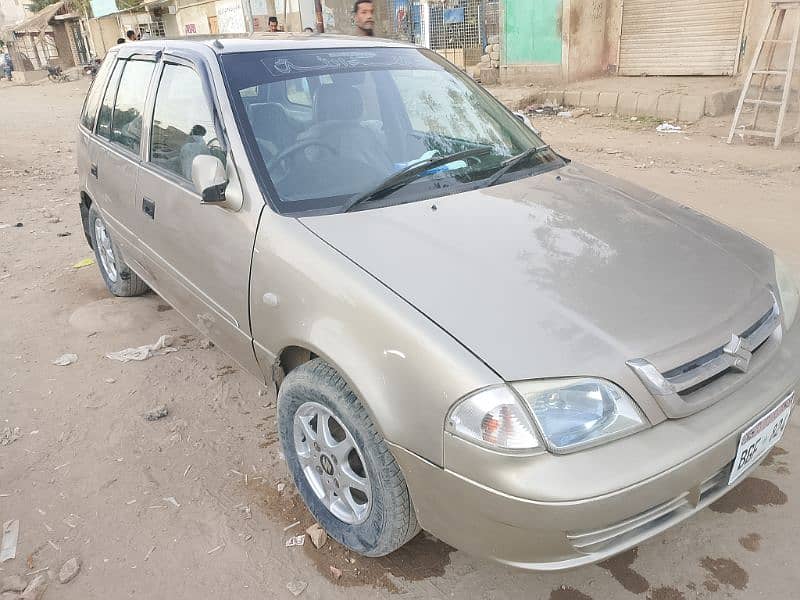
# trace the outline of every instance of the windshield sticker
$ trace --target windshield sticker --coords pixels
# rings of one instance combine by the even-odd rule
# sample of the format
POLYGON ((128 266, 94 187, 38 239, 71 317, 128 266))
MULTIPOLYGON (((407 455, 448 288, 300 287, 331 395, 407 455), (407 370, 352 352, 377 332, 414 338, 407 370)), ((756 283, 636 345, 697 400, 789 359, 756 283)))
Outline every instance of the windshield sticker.
POLYGON ((389 53, 384 52, 350 51, 302 53, 293 51, 284 55, 278 54, 261 60, 262 64, 273 77, 283 77, 294 74, 312 75, 333 72, 349 71, 367 69, 413 68, 430 70, 436 66, 416 51, 389 53))

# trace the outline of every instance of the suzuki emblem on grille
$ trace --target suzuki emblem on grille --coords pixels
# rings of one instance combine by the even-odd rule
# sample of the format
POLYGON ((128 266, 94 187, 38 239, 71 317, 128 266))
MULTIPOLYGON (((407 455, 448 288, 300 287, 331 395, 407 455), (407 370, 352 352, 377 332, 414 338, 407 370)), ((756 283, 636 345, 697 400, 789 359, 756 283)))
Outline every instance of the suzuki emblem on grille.
POLYGON ((751 350, 747 342, 740 336, 733 334, 730 342, 723 348, 723 353, 730 355, 733 359, 732 369, 733 368, 741 372, 747 372, 752 354, 751 350))

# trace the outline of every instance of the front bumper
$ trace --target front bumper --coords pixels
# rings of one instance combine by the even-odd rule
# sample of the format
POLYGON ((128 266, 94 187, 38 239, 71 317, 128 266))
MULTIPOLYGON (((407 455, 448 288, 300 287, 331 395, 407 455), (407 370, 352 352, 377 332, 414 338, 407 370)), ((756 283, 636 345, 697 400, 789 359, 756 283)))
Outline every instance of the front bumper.
POLYGON ((631 548, 694 514, 732 489, 726 484, 741 432, 795 390, 799 379, 796 357, 800 356, 800 325, 784 336, 782 346, 761 373, 718 403, 690 417, 666 421, 643 432, 594 449, 563 456, 543 454, 521 458, 490 452, 446 434, 444 469, 394 445, 392 450, 405 475, 421 526, 454 547, 519 568, 544 571, 568 569, 597 562, 631 548))

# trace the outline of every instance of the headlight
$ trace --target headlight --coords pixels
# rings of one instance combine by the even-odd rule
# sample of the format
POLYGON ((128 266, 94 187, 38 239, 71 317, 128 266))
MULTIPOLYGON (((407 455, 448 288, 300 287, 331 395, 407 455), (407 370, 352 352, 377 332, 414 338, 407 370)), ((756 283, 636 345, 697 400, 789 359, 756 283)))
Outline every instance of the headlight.
POLYGON ((516 451, 531 450, 539 446, 531 420, 514 392, 506 386, 502 385, 481 390, 465 397, 452 407, 446 423, 446 429, 453 434, 483 446, 499 450, 516 451))
POLYGON ((632 434, 647 427, 646 421, 631 398, 619 387, 608 381, 587 378, 533 381, 517 383, 513 385, 526 401, 549 450, 561 454, 600 444, 632 434))
POLYGON ((793 274, 781 259, 776 256, 774 258, 776 279, 783 312, 785 329, 788 330, 792 325, 796 316, 800 302, 800 294, 793 274))

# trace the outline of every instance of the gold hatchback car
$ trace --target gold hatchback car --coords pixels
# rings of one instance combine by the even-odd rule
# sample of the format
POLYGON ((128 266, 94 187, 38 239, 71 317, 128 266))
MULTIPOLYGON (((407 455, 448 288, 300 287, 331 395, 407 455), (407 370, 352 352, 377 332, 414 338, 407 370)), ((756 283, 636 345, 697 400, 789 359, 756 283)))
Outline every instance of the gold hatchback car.
POLYGON ((764 246, 677 203, 569 160, 545 144, 523 116, 513 114, 451 64, 427 50, 388 41, 309 35, 279 35, 234 39, 127 43, 110 50, 86 99, 79 126, 78 161, 84 229, 107 287, 116 296, 131 296, 154 290, 247 370, 266 383, 277 382, 279 436, 294 483, 316 519, 338 542, 366 556, 382 556, 402 546, 422 528, 458 548, 517 567, 550 571, 594 562, 625 550, 694 514, 742 481, 782 435, 791 414, 800 368, 799 292, 785 266, 764 246))

